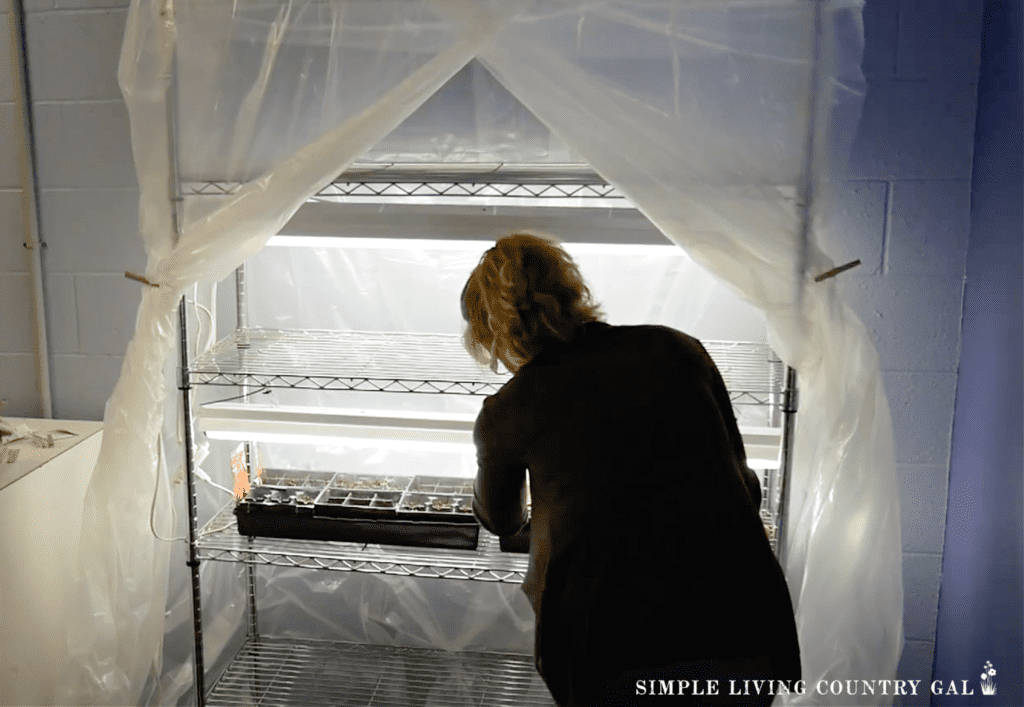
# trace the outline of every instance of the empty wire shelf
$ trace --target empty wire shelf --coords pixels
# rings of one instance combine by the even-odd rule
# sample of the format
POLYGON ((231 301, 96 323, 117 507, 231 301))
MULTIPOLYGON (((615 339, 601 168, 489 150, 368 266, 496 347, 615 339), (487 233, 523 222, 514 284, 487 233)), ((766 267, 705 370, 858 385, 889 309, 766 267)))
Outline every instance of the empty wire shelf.
POLYGON ((400 707, 405 705, 421 707, 481 707, 486 706, 533 707, 553 707, 554 702, 534 666, 532 656, 474 652, 460 652, 328 642, 262 638, 247 640, 210 691, 206 703, 212 707, 267 705, 354 707, 400 707))
MULTIPOLYGON (((309 201, 336 201, 344 203, 387 203, 440 205, 485 203, 509 205, 588 207, 603 208, 615 207, 633 209, 633 203, 584 164, 415 164, 361 163, 354 165, 311 197, 309 201)), ((182 194, 186 197, 223 197, 235 194, 246 185, 236 181, 202 181, 182 183, 182 194)))
POLYGON ((231 502, 201 530, 197 546, 198 559, 313 569, 350 571, 407 576, 519 583, 524 581, 528 559, 524 554, 501 552, 497 537, 482 529, 477 550, 425 548, 343 542, 257 537, 251 538, 239 534, 233 510, 235 503, 231 502))
POLYGON ((494 393, 511 377, 507 374, 495 374, 479 366, 468 356, 458 335, 308 330, 276 330, 252 328, 235 330, 232 335, 219 342, 193 364, 189 379, 195 384, 319 390, 354 390, 384 392, 408 392, 486 395, 494 393))
MULTIPOLYGON (((318 390, 346 390, 487 395, 495 393, 510 377, 509 373, 496 374, 477 365, 467 354, 458 335, 310 330, 279 330, 252 328, 235 330, 232 335, 220 341, 194 363, 189 373, 192 384, 318 390)), ((734 405, 780 405, 786 368, 768 345, 758 343, 709 341, 703 343, 722 374, 734 405)))

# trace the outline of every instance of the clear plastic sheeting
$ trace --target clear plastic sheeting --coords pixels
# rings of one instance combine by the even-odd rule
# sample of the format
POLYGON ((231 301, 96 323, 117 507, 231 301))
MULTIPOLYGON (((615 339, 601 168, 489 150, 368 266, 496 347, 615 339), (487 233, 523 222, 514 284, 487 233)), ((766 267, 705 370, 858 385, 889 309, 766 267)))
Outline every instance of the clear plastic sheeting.
MULTIPOLYGON (((518 584, 458 581, 261 566, 256 573, 260 635, 287 638, 344 641, 416 648, 531 654, 533 649, 533 612, 518 584)), ((255 327, 457 334, 463 326, 457 299, 467 276, 480 257, 480 248, 438 249, 405 238, 398 248, 344 247, 267 247, 247 262, 245 269, 249 325, 255 327)), ((612 321, 619 323, 664 323, 707 339, 766 340, 764 317, 678 250, 671 254, 609 253, 569 244, 594 294, 612 321)), ((419 474, 471 478, 477 473, 475 453, 357 449, 327 444, 258 444, 260 461, 265 469, 354 472, 379 475, 419 474)), ((257 404, 477 413, 483 398, 476 396, 270 389, 253 397, 257 404)), ((176 699, 189 684, 191 654, 179 646, 189 646, 192 629, 185 560, 171 567, 171 576, 181 576, 169 599, 176 609, 166 624, 177 645, 165 647, 163 699, 176 699)), ((239 612, 247 590, 237 568, 216 562, 203 564, 204 618, 218 621, 212 630, 227 633, 223 615, 244 633, 245 618, 239 612)), ((224 461, 234 449, 231 442, 211 442, 210 461, 201 466, 221 484, 231 486, 224 461)), ((200 516, 206 518, 224 505, 227 496, 201 484, 200 516)), ((765 406, 739 405, 740 423, 767 426, 765 406)), ((196 390, 196 404, 231 396, 233 388, 209 387, 196 390)), ((211 649, 207 643, 207 662, 226 657, 211 649)), ((238 646, 235 634, 225 653, 238 646)), ((350 230, 351 237, 360 238, 363 232, 350 230)))
MULTIPOLYGON (((902 647, 902 594, 899 517, 889 410, 868 331, 836 294, 833 280, 815 284, 812 277, 836 265, 817 245, 835 218, 830 187, 852 143, 863 100, 861 0, 601 0, 375 0, 191 0, 135 0, 129 10, 119 78, 131 119, 133 149, 140 186, 140 235, 149 256, 142 304, 119 382, 106 408, 104 444, 85 501, 80 562, 69 585, 68 663, 58 679, 57 697, 63 705, 163 703, 184 695, 190 683, 190 580, 181 574, 182 544, 156 539, 183 535, 177 457, 170 451, 173 426, 178 301, 197 282, 217 282, 260 251, 305 201, 357 160, 554 162, 583 160, 628 198, 672 242, 766 319, 773 348, 799 373, 801 392, 790 488, 784 563, 796 606, 806 679, 892 678, 902 647), (174 181, 242 181, 233 195, 177 213, 167 191, 174 181)), ((525 635, 515 588, 473 588, 473 598, 457 602, 458 583, 340 575, 297 580, 290 569, 264 573, 271 625, 286 631, 284 607, 301 601, 319 621, 341 596, 354 617, 369 616, 370 597, 394 597, 389 609, 409 641, 455 648, 525 635), (468 608, 468 623, 440 631, 441 622, 468 608)), ((215 673, 244 636, 245 577, 234 564, 204 563, 205 664, 215 673)), ((362 285, 352 271, 327 263, 344 296, 389 309, 397 326, 412 326, 413 316, 399 313, 398 295, 362 285)), ((352 620, 325 621, 326 631, 383 640, 393 625, 352 620)), ((226 492, 201 484, 198 501, 202 520, 229 500, 226 492)), ((229 473, 220 450, 203 466, 220 484, 229 473)), ((788 702, 850 704, 852 697, 811 694, 788 702)), ((670 288, 652 296, 659 307, 687 294, 670 288)), ((340 204, 337 234, 349 236, 340 204)))

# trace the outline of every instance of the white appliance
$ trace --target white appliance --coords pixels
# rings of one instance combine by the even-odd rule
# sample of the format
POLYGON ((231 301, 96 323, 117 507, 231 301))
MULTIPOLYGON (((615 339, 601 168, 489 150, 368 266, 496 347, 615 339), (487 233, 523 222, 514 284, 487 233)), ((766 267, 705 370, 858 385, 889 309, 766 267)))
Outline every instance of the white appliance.
POLYGON ((28 439, 0 448, 1 454, 17 448, 17 461, 0 465, 0 611, 0 705, 55 704, 54 679, 68 657, 65 628, 66 599, 64 592, 76 569, 85 493, 100 451, 103 422, 39 419, 3 418, 14 427, 24 425, 44 439, 52 433, 54 447, 40 449, 28 439), (64 430, 75 434, 62 434, 55 431, 64 430))

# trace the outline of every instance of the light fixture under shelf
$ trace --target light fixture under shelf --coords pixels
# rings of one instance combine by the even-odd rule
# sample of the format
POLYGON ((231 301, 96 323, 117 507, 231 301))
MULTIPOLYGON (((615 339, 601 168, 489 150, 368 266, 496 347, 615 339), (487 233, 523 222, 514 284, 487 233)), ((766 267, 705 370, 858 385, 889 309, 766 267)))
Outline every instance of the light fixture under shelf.
MULTIPOLYGON (((347 237, 343 236, 292 235, 281 234, 270 238, 267 245, 271 247, 358 248, 378 250, 405 250, 414 249, 482 253, 494 245, 493 241, 446 240, 432 239, 347 237)), ((562 242, 562 247, 574 257, 582 255, 629 255, 666 258, 688 258, 685 251, 674 245, 640 244, 584 243, 562 242)))
MULTIPOLYGON (((229 403, 201 405, 197 418, 201 429, 212 439, 242 441, 378 448, 407 451, 476 452, 472 434, 477 413, 448 413, 436 412, 298 407, 229 403)), ((781 428, 741 427, 749 467, 761 469, 778 469, 780 460, 781 428)))
POLYGON ((209 404, 201 407, 197 418, 201 428, 211 439, 391 449, 396 450, 475 452, 473 437, 475 414, 396 411, 227 404, 209 404))

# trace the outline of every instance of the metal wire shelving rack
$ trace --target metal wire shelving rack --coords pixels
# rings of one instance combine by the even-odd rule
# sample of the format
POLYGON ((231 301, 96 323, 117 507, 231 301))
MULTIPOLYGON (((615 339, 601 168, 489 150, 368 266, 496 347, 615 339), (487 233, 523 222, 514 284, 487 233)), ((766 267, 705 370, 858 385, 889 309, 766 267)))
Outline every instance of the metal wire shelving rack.
POLYGON ((232 511, 233 502, 215 516, 202 530, 197 544, 200 560, 239 562, 253 564, 323 570, 351 571, 413 577, 521 583, 526 575, 527 557, 521 554, 501 552, 497 537, 482 529, 478 549, 473 551, 409 547, 397 547, 358 543, 313 541, 276 538, 247 538, 239 535, 232 511))
MULTIPOLYGON (((189 361, 187 306, 180 304, 181 361, 180 382, 184 405, 189 523, 189 566, 192 572, 196 701, 198 705, 401 705, 410 693, 453 707, 484 705, 550 706, 554 705, 529 656, 447 652, 437 650, 274 639, 259 635, 255 574, 258 565, 474 581, 522 583, 528 557, 500 551, 497 538, 481 529, 479 548, 473 551, 250 537, 239 535, 230 503, 200 529, 197 522, 192 453, 193 412, 189 393, 195 386, 234 387, 245 396, 270 388, 323 391, 359 391, 482 396, 495 393, 510 377, 479 368, 465 353, 458 336, 393 332, 284 331, 248 327, 243 265, 236 274, 238 329, 194 361, 189 361), (249 614, 248 638, 223 672, 207 690, 203 653, 199 566, 202 561, 238 562, 246 564, 249 614)), ((537 205, 537 199, 564 206, 630 206, 623 197, 592 172, 577 166, 497 166, 487 171, 443 165, 356 165, 314 199, 372 198, 413 205, 423 196, 443 208, 445 196, 458 200, 502 198, 537 205)), ((764 344, 704 341, 705 346, 722 373, 734 406, 768 406, 771 426, 781 429, 779 472, 767 475, 762 517, 773 547, 779 547, 784 530, 782 514, 795 400, 795 374, 764 344)), ((180 197, 230 195, 241 185, 227 182, 178 183, 180 197)), ((256 476, 250 444, 244 445, 251 483, 256 476)))
MULTIPOLYGON (((331 201, 345 203, 388 203, 441 205, 459 203, 488 203, 505 205, 592 206, 606 208, 633 208, 627 198, 584 164, 541 164, 529 165, 496 163, 440 164, 355 163, 337 179, 312 196, 310 201, 331 201)), ((215 197, 235 194, 244 184, 236 181, 202 181, 182 183, 183 196, 215 197)))
MULTIPOLYGON (((252 328, 237 329, 194 362, 189 373, 192 385, 343 391, 405 392, 483 395, 495 394, 510 377, 508 373, 494 373, 475 364, 467 355, 457 335, 315 330, 285 330, 252 328)), ((786 369, 768 345, 744 342, 702 341, 723 376, 734 405, 780 405, 786 369)))
POLYGON ((406 695, 418 695, 418 704, 457 707, 549 707, 553 704, 550 694, 538 677, 531 657, 478 652, 450 653, 442 650, 389 647, 327 642, 272 639, 250 639, 244 644, 235 660, 214 687, 208 704, 231 705, 301 704, 340 707, 389 707, 405 703, 406 695))

